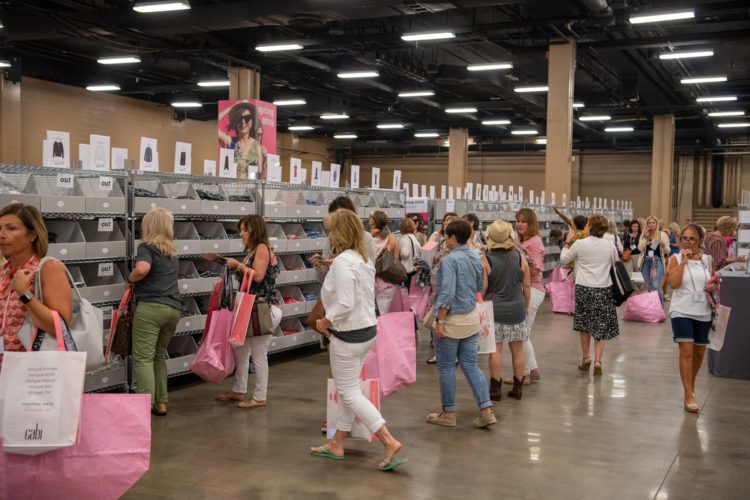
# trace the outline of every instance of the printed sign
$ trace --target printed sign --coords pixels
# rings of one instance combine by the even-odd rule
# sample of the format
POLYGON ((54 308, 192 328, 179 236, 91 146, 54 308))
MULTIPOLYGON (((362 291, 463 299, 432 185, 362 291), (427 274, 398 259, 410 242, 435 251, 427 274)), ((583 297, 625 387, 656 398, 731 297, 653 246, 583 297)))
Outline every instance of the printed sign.
MULTIPOLYGON (((339 188, 340 184, 340 173, 341 165, 333 163, 330 166, 330 170, 329 187, 339 188)), ((359 177, 359 170, 357 173, 357 177, 359 177)))
MULTIPOLYGON (((351 188, 359 188, 360 184, 360 166, 352 164, 351 169, 351 173, 350 180, 351 188)), ((339 187, 337 186, 331 186, 334 187, 339 187)))
POLYGON ((98 231, 101 232, 112 232, 113 230, 113 224, 114 226, 113 218, 101 218, 99 219, 98 220, 98 231))
POLYGON ((290 158, 290 171, 289 173, 290 183, 295 184, 301 184, 301 159, 297 158, 290 158))
POLYGON ((98 277, 109 277, 113 276, 114 272, 114 264, 111 262, 106 262, 104 263, 99 263, 98 268, 98 277))
POLYGON ((380 187, 380 168, 376 167, 373 167, 372 170, 371 187, 374 189, 379 189, 380 187))
POLYGON ((62 173, 57 175, 57 188, 63 188, 70 189, 74 187, 74 178, 73 174, 69 173, 62 173))
POLYGON ((107 176, 103 176, 99 177, 99 189, 105 191, 112 191, 113 187, 113 183, 114 181, 113 177, 107 176))
POLYGON ((312 161, 312 174, 310 182, 310 186, 321 186, 322 180, 322 163, 318 161, 312 161))

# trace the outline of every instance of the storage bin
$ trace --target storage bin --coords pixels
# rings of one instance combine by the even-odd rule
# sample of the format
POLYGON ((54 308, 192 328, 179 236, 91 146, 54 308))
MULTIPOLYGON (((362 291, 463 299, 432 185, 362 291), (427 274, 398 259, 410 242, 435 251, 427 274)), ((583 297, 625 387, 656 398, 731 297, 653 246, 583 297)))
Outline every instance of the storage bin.
POLYGON ((237 184, 224 184, 222 187, 228 199, 228 208, 226 214, 231 215, 246 215, 256 213, 256 198, 255 190, 247 185, 237 184))
POLYGON ((282 225, 282 228, 287 240, 286 245, 286 252, 302 252, 311 249, 311 246, 308 240, 305 232, 301 224, 288 223, 282 225))
POLYGON ((187 214, 201 214, 201 201, 192 185, 187 182, 162 182, 162 186, 168 199, 163 201, 163 206, 178 215, 187 214))
POLYGON ((178 337, 173 337, 167 348, 168 359, 166 361, 168 376, 189 372, 196 353, 197 353, 198 347, 192 336, 180 336, 178 337))
POLYGON ((281 308, 283 316, 296 315, 306 313, 306 305, 304 297, 299 287, 293 286, 291 287, 282 287, 279 291, 282 298, 282 301, 279 306, 281 308))
POLYGON ((237 222, 225 222, 221 222, 228 239, 227 244, 227 251, 230 253, 245 253, 245 245, 240 235, 237 222))
POLYGON ((199 235, 193 223, 191 222, 178 222, 180 221, 174 223, 174 242, 178 255, 196 255, 202 253, 202 247, 199 235))
MULTIPOLYGON (((57 176, 49 175, 34 175, 34 183, 37 191, 40 195, 40 210, 44 213, 86 213, 85 199, 75 178, 73 188, 62 188, 57 186, 57 176)), ((61 171, 61 173, 66 173, 69 171, 61 171)))
POLYGON ((301 292, 305 300, 306 312, 311 312, 320 296, 321 285, 316 283, 314 284, 309 284, 301 286, 301 292))
POLYGON ((283 230, 281 225, 277 224, 267 224, 267 229, 270 243, 273 250, 278 253, 281 252, 285 252, 287 249, 287 241, 286 236, 283 230))
POLYGON ((48 251, 48 256, 57 258, 61 260, 69 260, 86 258, 86 243, 79 223, 75 221, 55 220, 47 220, 46 223, 50 240, 48 251))
POLYGON ((200 239, 200 248, 202 252, 221 253, 226 253, 230 251, 231 246, 226 233, 222 224, 217 222, 211 222, 199 221, 193 223, 200 239))
POLYGON ((206 320, 206 315, 201 313, 194 298, 184 298, 182 308, 182 316, 178 322, 175 331, 176 334, 194 331, 201 331, 204 329, 206 320))
POLYGON ((125 236, 121 230, 121 226, 113 222, 111 231, 99 231, 99 220, 81 220, 80 225, 86 242, 85 249, 85 254, 86 258, 124 258, 126 255, 126 245, 125 236))
POLYGON ((85 377, 84 392, 90 392, 99 391, 107 388, 127 385, 127 367, 123 362, 122 364, 110 367, 105 369, 87 373, 85 377))
POLYGON ((308 239, 307 242, 308 250, 322 251, 326 244, 328 238, 322 223, 318 222, 307 222, 303 224, 303 229, 308 239))
POLYGON ((200 201, 200 213, 204 215, 214 215, 216 216, 228 214, 229 208, 229 203, 223 190, 221 185, 217 184, 196 183, 192 185, 200 201))
POLYGON ((152 208, 161 207, 168 208, 164 202, 166 195, 163 187, 158 179, 151 179, 135 178, 133 182, 133 186, 135 190, 134 205, 134 212, 138 214, 144 214, 152 208))
POLYGON ((306 254, 301 256, 306 269, 306 281, 314 280, 313 281, 317 280, 317 274, 315 269, 311 262, 311 258, 316 254, 306 254))
POLYGON ((283 336, 293 335, 304 332, 305 328, 298 318, 288 318, 286 319, 282 319, 280 324, 280 328, 283 336))
POLYGON ((278 257, 279 261, 280 272, 276 281, 277 285, 282 284, 298 282, 307 280, 307 270, 300 256, 298 255, 284 255, 278 257))
POLYGON ((222 266, 218 264, 200 259, 195 261, 185 260, 180 261, 178 274, 179 276, 178 283, 179 289, 181 294, 210 293, 213 289, 214 285, 221 275, 222 270, 222 266))
POLYGON ((118 266, 112 263, 112 276, 99 276, 100 263, 84 263, 78 265, 81 275, 86 286, 79 289, 81 296, 92 302, 102 302, 119 301, 124 293, 124 285, 125 281, 118 266))
MULTIPOLYGON (((112 188, 110 191, 101 189, 100 177, 80 177, 76 179, 82 193, 85 198, 85 207, 87 213, 125 213, 127 208, 126 199, 119 178, 110 176, 112 180, 112 188)), ((107 176, 105 172, 103 176, 107 176)))
POLYGON ((0 173, 0 207, 15 203, 22 203, 30 205, 40 210, 41 206, 40 197, 37 192, 31 174, 7 173, 0 173))

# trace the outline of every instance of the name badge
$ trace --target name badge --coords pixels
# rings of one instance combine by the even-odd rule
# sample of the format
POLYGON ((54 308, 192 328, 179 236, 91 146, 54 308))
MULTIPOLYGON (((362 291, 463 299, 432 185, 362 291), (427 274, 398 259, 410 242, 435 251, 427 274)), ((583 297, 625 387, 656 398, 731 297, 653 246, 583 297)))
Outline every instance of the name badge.
POLYGON ((698 303, 705 303, 707 299, 706 298, 706 294, 703 292, 694 292, 693 295, 693 302, 698 303))
POLYGON ((636 245, 632 244, 630 246, 631 251, 636 249, 637 248, 636 245))

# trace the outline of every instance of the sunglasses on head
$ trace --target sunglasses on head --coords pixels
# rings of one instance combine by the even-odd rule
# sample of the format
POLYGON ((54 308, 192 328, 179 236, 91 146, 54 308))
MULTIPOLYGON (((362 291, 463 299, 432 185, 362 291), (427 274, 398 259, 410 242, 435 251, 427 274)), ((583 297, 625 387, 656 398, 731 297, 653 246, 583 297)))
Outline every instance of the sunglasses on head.
POLYGON ((251 122, 252 121, 254 117, 251 115, 243 115, 240 117, 241 121, 242 121, 247 124, 251 122))

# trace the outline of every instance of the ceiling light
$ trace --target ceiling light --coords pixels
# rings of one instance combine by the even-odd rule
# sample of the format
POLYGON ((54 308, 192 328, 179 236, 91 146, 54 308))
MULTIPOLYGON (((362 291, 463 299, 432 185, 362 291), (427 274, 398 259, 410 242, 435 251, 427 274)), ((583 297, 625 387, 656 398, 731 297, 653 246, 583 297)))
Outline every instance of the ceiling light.
POLYGON ((303 46, 299 44, 295 43, 279 43, 277 44, 263 44, 255 46, 255 50, 261 52, 272 52, 283 51, 302 50, 303 46))
POLYGON ((286 106, 301 105, 305 105, 307 100, 303 99, 287 99, 285 100, 277 100, 273 101, 273 104, 277 106, 286 106))
POLYGON ((484 71, 495 70, 512 69, 513 67, 512 63, 502 62, 504 63, 491 63, 485 64, 471 65, 467 66, 467 70, 472 71, 484 71))
POLYGON ((171 103, 171 106, 177 108, 195 108, 202 107, 202 103, 195 101, 177 101, 171 103))
POLYGON ((529 129, 515 129, 517 130, 512 130, 511 133, 513 135, 536 135, 539 133, 535 130, 529 129))
POLYGON ((511 121, 506 119, 498 119, 494 120, 488 120, 482 121, 483 126, 484 125, 508 125, 512 122, 511 121))
POLYGON ((458 107, 454 108, 446 108, 445 111, 447 113, 475 113, 478 111, 477 108, 473 107, 458 107))
POLYGON ((423 90, 419 91, 407 91, 399 93, 397 97, 419 97, 434 96, 435 92, 431 90, 423 90))
POLYGON ((662 13, 658 14, 656 13, 631 16, 628 21, 632 24, 638 24, 658 22, 691 19, 695 17, 694 10, 690 10, 686 11, 683 11, 667 13, 662 13))
POLYGON ((535 140, 535 144, 542 145, 546 145, 547 143, 547 139, 545 138, 538 138, 535 140))
POLYGON ((414 137, 419 138, 435 138, 439 137, 440 134, 436 132, 419 132, 414 134, 414 137))
POLYGON ((659 55, 659 58, 663 60, 693 58, 706 57, 710 57, 714 55, 714 50, 704 50, 702 51, 689 51, 679 52, 663 53, 659 55))
POLYGON ((401 39, 405 41, 423 41, 436 40, 451 39, 455 38, 455 34, 452 32, 423 32, 421 33, 406 33, 402 35, 401 39))
POLYGON ((341 72, 337 74, 338 77, 344 79, 365 78, 369 78, 378 77, 380 74, 376 71, 354 71, 350 72, 341 72))
POLYGON ((313 126, 305 125, 297 125, 295 126, 289 126, 288 129, 290 131, 307 131, 312 130, 315 128, 313 126))
POLYGON ((587 116, 583 116, 579 117, 580 122, 581 121, 607 121, 611 120, 611 116, 607 115, 589 115, 587 116))
POLYGON ((138 56, 117 56, 113 57, 109 57, 99 58, 97 62, 104 65, 124 64, 135 63, 140 63, 141 61, 138 56))
POLYGON ((200 81, 196 84, 201 87, 226 87, 230 86, 230 80, 208 80, 206 81, 200 81))
POLYGON ((705 97, 700 97, 696 99, 696 102, 721 102, 736 101, 738 96, 707 96, 705 97))
POLYGON ((189 1, 185 0, 181 1, 168 1, 137 2, 133 7, 133 10, 142 13, 150 13, 174 11, 191 9, 189 1))
POLYGON ((102 84, 98 85, 90 85, 86 87, 87 90, 92 91, 115 91, 120 90, 120 86, 119 85, 111 84, 102 84))
POLYGON ((727 76, 711 76, 709 77, 697 77, 685 78, 681 79, 681 83, 684 84, 713 83, 718 82, 727 82, 727 76))
POLYGON ((4 60, 0 60, 0 68, 4 68, 11 67, 11 63, 7 60, 3 59, 4 60))
POLYGON ((585 106, 586 105, 582 102, 574 102, 572 105, 573 108, 584 108, 585 106))
POLYGON ((377 129, 400 129, 404 128, 404 125, 400 123, 385 123, 376 125, 377 129))
POLYGON ((750 122, 737 122, 735 123, 724 123, 718 124, 719 129, 720 128, 735 128, 750 127, 750 122))
POLYGON ((713 117, 717 117, 738 116, 744 116, 746 112, 742 111, 723 111, 721 112, 710 112, 707 116, 713 117))
POLYGON ((357 135, 356 134, 352 134, 346 133, 348 134, 335 134, 334 137, 336 139, 356 139, 357 137, 357 135))
POLYGON ((633 132, 635 128, 631 127, 608 127, 604 129, 604 131, 609 133, 626 132, 633 132))
POLYGON ((548 92, 548 86, 522 86, 514 88, 514 92, 519 93, 548 92))
POLYGON ((339 114, 333 113, 327 113, 319 116, 321 117, 319 118, 326 120, 333 120, 348 119, 349 117, 350 116, 344 113, 339 114))

